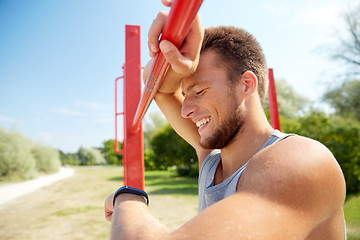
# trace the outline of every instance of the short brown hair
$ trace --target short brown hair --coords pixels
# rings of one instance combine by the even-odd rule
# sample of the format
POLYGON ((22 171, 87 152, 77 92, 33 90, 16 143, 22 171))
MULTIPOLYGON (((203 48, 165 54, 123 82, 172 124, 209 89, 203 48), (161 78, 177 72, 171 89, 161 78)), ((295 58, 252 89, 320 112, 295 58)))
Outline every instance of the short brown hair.
POLYGON ((258 82, 258 92, 260 99, 262 105, 263 103, 268 84, 268 71, 266 61, 261 46, 251 34, 242 29, 229 26, 223 26, 219 27, 213 27, 206 29, 202 46, 201 52, 208 50, 215 50, 220 56, 221 61, 227 69, 229 79, 232 83, 242 74, 247 71, 252 71, 257 76, 258 82))

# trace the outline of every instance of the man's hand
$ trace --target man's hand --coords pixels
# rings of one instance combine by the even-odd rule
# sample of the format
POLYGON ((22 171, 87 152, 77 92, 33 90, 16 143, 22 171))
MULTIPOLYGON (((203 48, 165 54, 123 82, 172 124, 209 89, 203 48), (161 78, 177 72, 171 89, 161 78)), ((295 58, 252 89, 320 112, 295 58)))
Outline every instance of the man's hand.
MULTIPOLYGON (((143 196, 134 195, 134 194, 123 193, 118 195, 117 196, 115 206, 115 207, 121 203, 122 202, 127 201, 140 202, 145 204, 146 205, 148 204, 143 196)), ((114 198, 114 194, 112 194, 105 200, 104 207, 105 217, 107 221, 112 221, 112 218, 114 210, 113 202, 114 198)))
MULTIPOLYGON (((180 85, 180 79, 193 73, 194 73, 198 64, 199 60, 201 46, 204 34, 204 31, 201 25, 199 14, 197 15, 183 43, 179 49, 174 44, 167 40, 164 40, 159 43, 159 39, 166 21, 168 14, 167 12, 160 12, 154 20, 148 34, 148 41, 149 53, 151 57, 155 57, 160 49, 166 59, 170 64, 175 73, 174 74, 170 68, 169 72, 165 78, 163 85, 159 91, 164 93, 175 92, 173 91, 168 91, 167 86, 168 79, 171 79, 172 85, 177 85, 177 90, 180 85)), ((171 1, 162 0, 163 4, 167 6, 171 6, 171 1)), ((144 71, 144 76, 147 76, 146 71, 144 71)))
MULTIPOLYGON (((173 44, 171 42, 164 40, 159 43, 159 38, 166 21, 167 13, 160 12, 153 22, 148 34, 148 45, 151 57, 155 57, 157 53, 161 50, 165 58, 171 65, 155 97, 155 101, 160 109, 176 132, 186 141, 195 148, 200 162, 207 156, 210 150, 205 150, 199 145, 200 136, 198 133, 198 129, 191 119, 181 117, 181 109, 184 98, 181 92, 181 80, 195 72, 199 62, 201 48, 204 35, 204 30, 201 24, 199 15, 196 16, 184 41, 179 49, 173 44)), ((151 60, 145 68, 143 75, 144 80, 147 79, 151 64, 151 60)), ((163 4, 167 6, 171 6, 171 1, 162 0, 163 4)))
POLYGON ((114 194, 111 194, 105 201, 104 205, 105 217, 107 221, 112 221, 112 215, 114 210, 113 207, 113 200, 114 194))
POLYGON ((113 202, 114 194, 111 194, 105 201, 104 208, 106 221, 112 222, 111 239, 159 239, 159 237, 167 235, 168 233, 167 229, 156 219, 149 213, 147 203, 144 197, 132 194, 124 193, 118 195, 116 199, 115 206, 113 206, 113 202))

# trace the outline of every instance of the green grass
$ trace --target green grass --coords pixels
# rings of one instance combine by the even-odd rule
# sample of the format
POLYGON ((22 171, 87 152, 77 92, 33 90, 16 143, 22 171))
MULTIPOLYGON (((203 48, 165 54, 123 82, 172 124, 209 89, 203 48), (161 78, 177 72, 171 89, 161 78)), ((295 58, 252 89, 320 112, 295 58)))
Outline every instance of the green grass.
POLYGON ((69 208, 55 212, 54 211, 53 215, 60 216, 67 216, 75 214, 85 213, 92 210, 103 210, 103 208, 99 206, 83 206, 85 207, 69 208))
POLYGON ((355 195, 357 196, 350 196, 347 200, 344 207, 345 217, 347 225, 348 233, 348 240, 360 240, 360 195, 355 195))
POLYGON ((177 195, 175 196, 188 195, 197 196, 198 192, 197 178, 192 178, 180 177, 176 176, 176 171, 149 171, 145 173, 145 178, 146 186, 150 188, 149 194, 158 195, 177 195))

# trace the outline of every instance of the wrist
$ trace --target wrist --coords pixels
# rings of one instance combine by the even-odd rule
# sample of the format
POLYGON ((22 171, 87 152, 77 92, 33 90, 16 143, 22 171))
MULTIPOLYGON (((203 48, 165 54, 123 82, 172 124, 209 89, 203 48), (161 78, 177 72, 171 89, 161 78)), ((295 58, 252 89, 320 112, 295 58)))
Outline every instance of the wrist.
POLYGON ((149 202, 148 196, 146 192, 140 189, 135 188, 127 186, 123 186, 116 191, 113 197, 113 207, 115 207, 115 203, 118 202, 122 202, 128 200, 136 200, 141 201, 146 204, 147 204, 148 206, 149 202))
POLYGON ((117 196, 116 199, 115 203, 113 207, 114 210, 120 206, 122 206, 125 204, 135 204, 139 206, 147 206, 147 202, 145 198, 141 196, 130 194, 129 194, 125 193, 127 194, 122 194, 117 196))

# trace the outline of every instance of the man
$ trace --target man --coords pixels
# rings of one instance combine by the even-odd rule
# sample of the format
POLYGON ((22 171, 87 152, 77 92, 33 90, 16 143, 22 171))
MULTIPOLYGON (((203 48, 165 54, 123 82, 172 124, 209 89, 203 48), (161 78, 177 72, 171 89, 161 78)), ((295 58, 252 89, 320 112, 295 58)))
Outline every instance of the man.
POLYGON ((252 36, 243 30, 231 27, 223 27, 208 29, 205 34, 197 17, 182 47, 178 49, 168 41, 163 41, 159 44, 158 39, 166 18, 166 13, 160 13, 154 21, 149 33, 149 43, 150 55, 154 56, 160 49, 172 67, 155 98, 157 104, 176 132, 196 149, 200 165, 199 190, 199 215, 172 233, 168 232, 165 227, 149 214, 144 197, 133 194, 116 194, 113 210, 113 194, 105 202, 106 219, 112 221, 111 239, 279 239, 333 240, 344 239, 345 228, 343 210, 345 195, 345 182, 340 168, 330 151, 319 142, 300 136, 284 134, 273 130, 267 121, 262 105, 267 85, 267 66, 260 46, 252 36))

